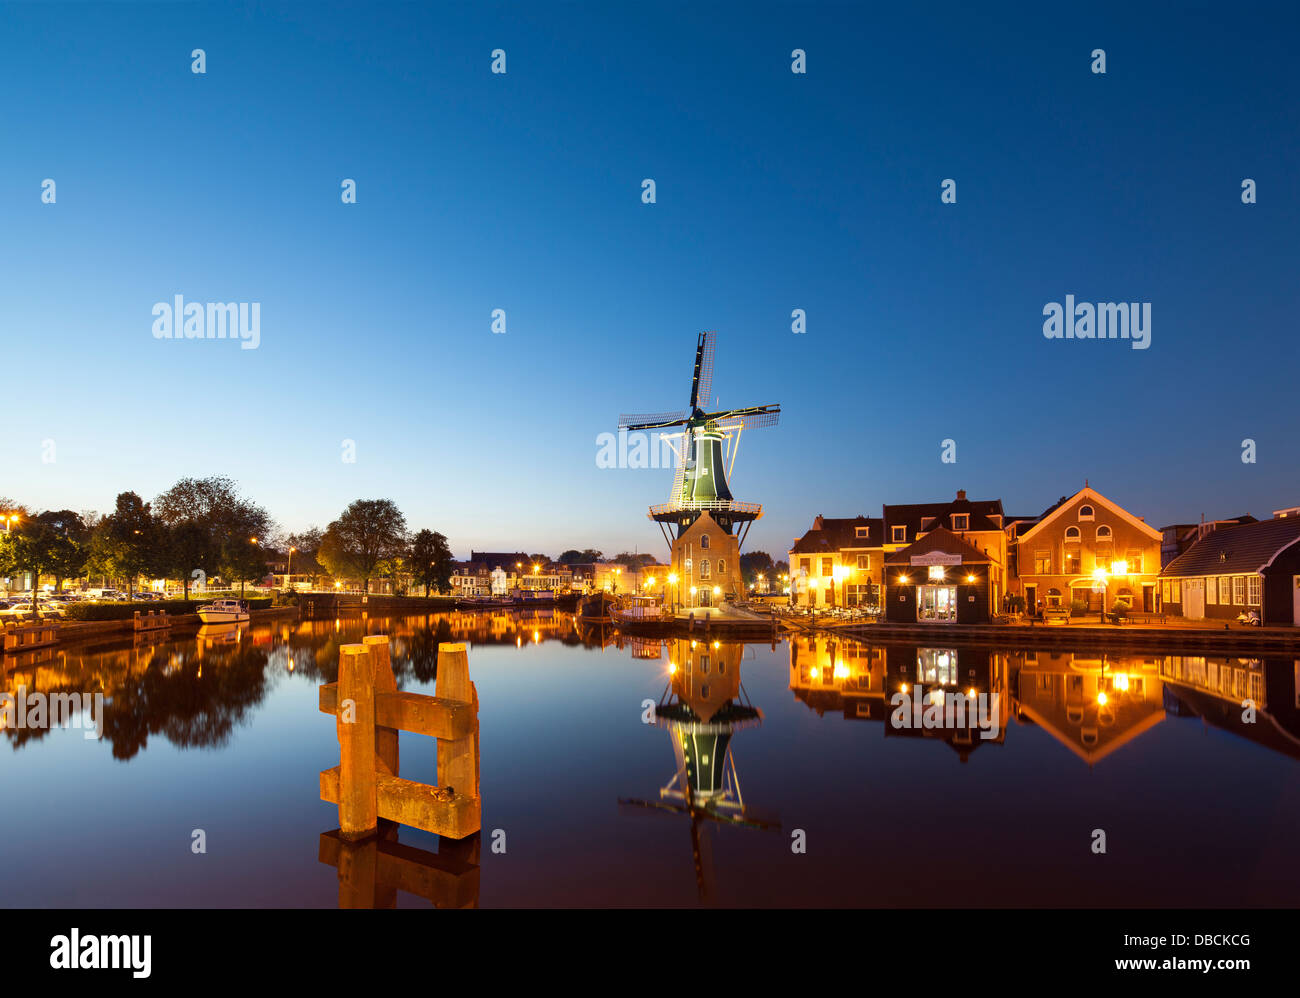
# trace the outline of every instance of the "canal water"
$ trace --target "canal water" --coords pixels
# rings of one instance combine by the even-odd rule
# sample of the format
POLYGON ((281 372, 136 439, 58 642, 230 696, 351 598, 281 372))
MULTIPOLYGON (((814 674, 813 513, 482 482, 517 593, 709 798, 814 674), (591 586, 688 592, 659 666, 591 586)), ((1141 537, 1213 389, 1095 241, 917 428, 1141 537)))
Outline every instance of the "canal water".
MULTIPOLYGON (((438 642, 465 641, 480 702, 483 836, 461 845, 406 827, 385 839, 375 904, 513 906, 633 905, 1086 906, 1294 905, 1300 893, 1295 844, 1300 822, 1300 710, 1296 659, 1027 652, 956 644, 874 646, 822 636, 770 644, 624 640, 596 629, 579 634, 570 615, 546 612, 284 621, 5 658, 0 691, 104 694, 102 734, 8 724, 0 734, 0 906, 331 907, 367 894, 334 836, 338 811, 319 800, 318 772, 340 762, 334 720, 318 711, 318 686, 335 679, 340 646, 368 634, 390 634, 399 686, 433 694, 438 642), (917 709, 899 708, 890 697, 921 685, 917 709), (921 709, 965 698, 969 714, 921 709)), ((402 776, 436 783, 436 741, 401 735, 402 776)))

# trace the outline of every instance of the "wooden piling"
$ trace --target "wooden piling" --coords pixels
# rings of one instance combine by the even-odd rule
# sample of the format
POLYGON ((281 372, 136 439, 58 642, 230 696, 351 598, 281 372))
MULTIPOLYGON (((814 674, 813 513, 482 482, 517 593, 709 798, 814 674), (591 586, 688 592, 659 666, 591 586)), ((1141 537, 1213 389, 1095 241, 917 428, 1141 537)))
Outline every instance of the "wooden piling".
MULTIPOLYGON (((477 731, 472 735, 454 739, 437 738, 437 782, 439 787, 451 787, 459 794, 475 797, 479 795, 477 731)), ((477 694, 469 676, 467 649, 465 643, 443 643, 439 645, 435 686, 435 693, 438 698, 471 703, 477 715, 477 694)))
POLYGON ((342 838, 356 842, 374 833, 377 827, 376 752, 374 673, 370 647, 364 644, 348 644, 340 648, 338 733, 340 744, 339 819, 342 838))
MULTIPOLYGON (((363 644, 368 647, 371 658, 375 694, 397 693, 397 686, 391 665, 389 639, 387 635, 371 635, 363 637, 363 644)), ((392 776, 400 776, 399 739, 398 729, 380 724, 376 730, 376 754, 379 771, 392 776)))

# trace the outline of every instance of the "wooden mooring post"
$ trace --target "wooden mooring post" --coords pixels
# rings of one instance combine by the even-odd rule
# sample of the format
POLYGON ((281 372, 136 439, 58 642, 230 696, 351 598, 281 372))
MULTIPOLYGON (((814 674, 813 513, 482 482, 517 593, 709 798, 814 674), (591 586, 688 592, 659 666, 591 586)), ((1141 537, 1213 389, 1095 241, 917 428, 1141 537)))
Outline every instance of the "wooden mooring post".
POLYGON ((319 710, 335 716, 340 748, 340 765, 320 773, 320 798, 338 806, 341 839, 356 842, 376 834, 379 818, 461 840, 480 831, 478 698, 469 676, 466 646, 462 643, 439 645, 436 696, 398 692, 390 661, 388 636, 368 636, 363 643, 341 646, 338 682, 320 686, 319 710), (437 787, 402 779, 399 774, 398 731, 421 733, 437 739, 437 787))
POLYGON ((3 626, 3 652, 16 653, 44 646, 52 645, 57 642, 58 625, 41 622, 29 624, 7 625, 3 626))
POLYGON ((166 629, 172 625, 166 610, 155 613, 151 610, 144 614, 137 610, 133 613, 133 630, 137 632, 166 629))

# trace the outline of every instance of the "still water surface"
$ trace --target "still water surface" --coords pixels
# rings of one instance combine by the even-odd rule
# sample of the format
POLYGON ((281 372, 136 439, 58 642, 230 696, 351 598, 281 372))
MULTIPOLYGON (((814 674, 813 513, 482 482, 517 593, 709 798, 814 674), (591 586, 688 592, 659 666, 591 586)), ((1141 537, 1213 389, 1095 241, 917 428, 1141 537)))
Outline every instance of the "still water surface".
MULTIPOLYGON (((466 641, 480 701, 483 838, 476 848, 403 827, 398 836, 404 891, 378 891, 379 904, 574 905, 1159 905, 1295 905, 1300 893, 1295 845, 1300 823, 1300 706, 1296 660, 1016 652, 966 647, 870 646, 824 636, 767 644, 618 641, 598 631, 579 636, 569 615, 445 614, 397 619, 285 620, 222 633, 139 640, 4 659, 0 690, 104 692, 106 723, 99 741, 72 729, 0 731, 0 906, 337 906, 341 896, 338 848, 331 845, 338 812, 318 799, 318 771, 339 764, 334 721, 317 710, 318 685, 335 680, 340 646, 371 632, 391 635, 400 687, 433 694, 439 641, 466 641), (983 731, 900 729, 890 723, 889 694, 917 684, 998 695, 1001 715, 983 731), (676 780, 683 735, 691 748, 693 787, 711 806, 691 812, 676 780), (1241 700, 1261 705, 1254 723, 1242 723, 1241 700), (206 854, 190 851, 195 829, 206 835, 206 854), (1105 831, 1106 853, 1092 851, 1097 829, 1105 831)), ((402 776, 436 783, 434 740, 402 734, 402 776)))

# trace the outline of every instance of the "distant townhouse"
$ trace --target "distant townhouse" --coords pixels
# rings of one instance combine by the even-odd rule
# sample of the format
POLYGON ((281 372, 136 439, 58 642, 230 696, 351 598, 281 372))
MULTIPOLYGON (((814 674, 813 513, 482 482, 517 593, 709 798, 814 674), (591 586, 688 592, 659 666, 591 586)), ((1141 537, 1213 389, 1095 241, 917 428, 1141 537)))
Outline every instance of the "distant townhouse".
POLYGON ((1253 516, 1245 515, 1234 518, 1186 524, 1174 524, 1161 528, 1162 535, 1161 552, 1161 565, 1162 569, 1210 532, 1219 527, 1258 522, 1253 516))
POLYGON ((453 595, 465 598, 492 595, 491 580, 491 572, 485 562, 471 561, 454 562, 451 575, 451 591, 453 595))
POLYGON ((814 520, 812 528, 794 542, 788 553, 792 603, 804 607, 855 606, 878 606, 880 598, 884 549, 883 519, 860 516, 849 518, 827 518, 819 514, 814 520))
POLYGON ((1209 532, 1166 566, 1159 579, 1166 611, 1193 620, 1205 619, 1232 620, 1254 614, 1265 626, 1294 625, 1300 620, 1300 514, 1300 510, 1276 510, 1273 519, 1219 527, 1209 532))
POLYGON ((1020 593, 1018 558, 1019 556, 1018 539, 1038 522, 1039 515, 1008 515, 1004 517, 1004 532, 1006 536, 1006 549, 1007 555, 1005 579, 1006 579, 1006 593, 1020 593))
MULTIPOLYGON (((1000 500, 968 500, 965 490, 958 490, 955 500, 938 503, 887 505, 883 506, 884 546, 887 563, 890 555, 902 551, 937 529, 944 529, 968 547, 973 548, 987 559, 987 581, 994 611, 1000 606, 1007 581, 1007 535, 1005 531, 1005 518, 1000 500)), ((923 549, 913 554, 930 554, 929 549, 923 549)), ((963 557, 969 558, 969 553, 961 552, 963 557)), ((955 548, 949 555, 958 554, 955 548)))
POLYGON ((1024 595, 1026 613, 1081 604, 1089 611, 1109 610, 1115 600, 1124 599, 1133 610, 1157 611, 1157 589, 1162 533, 1088 486, 1071 496, 1062 498, 1039 517, 1036 523, 1017 537, 1018 588, 1024 595))

